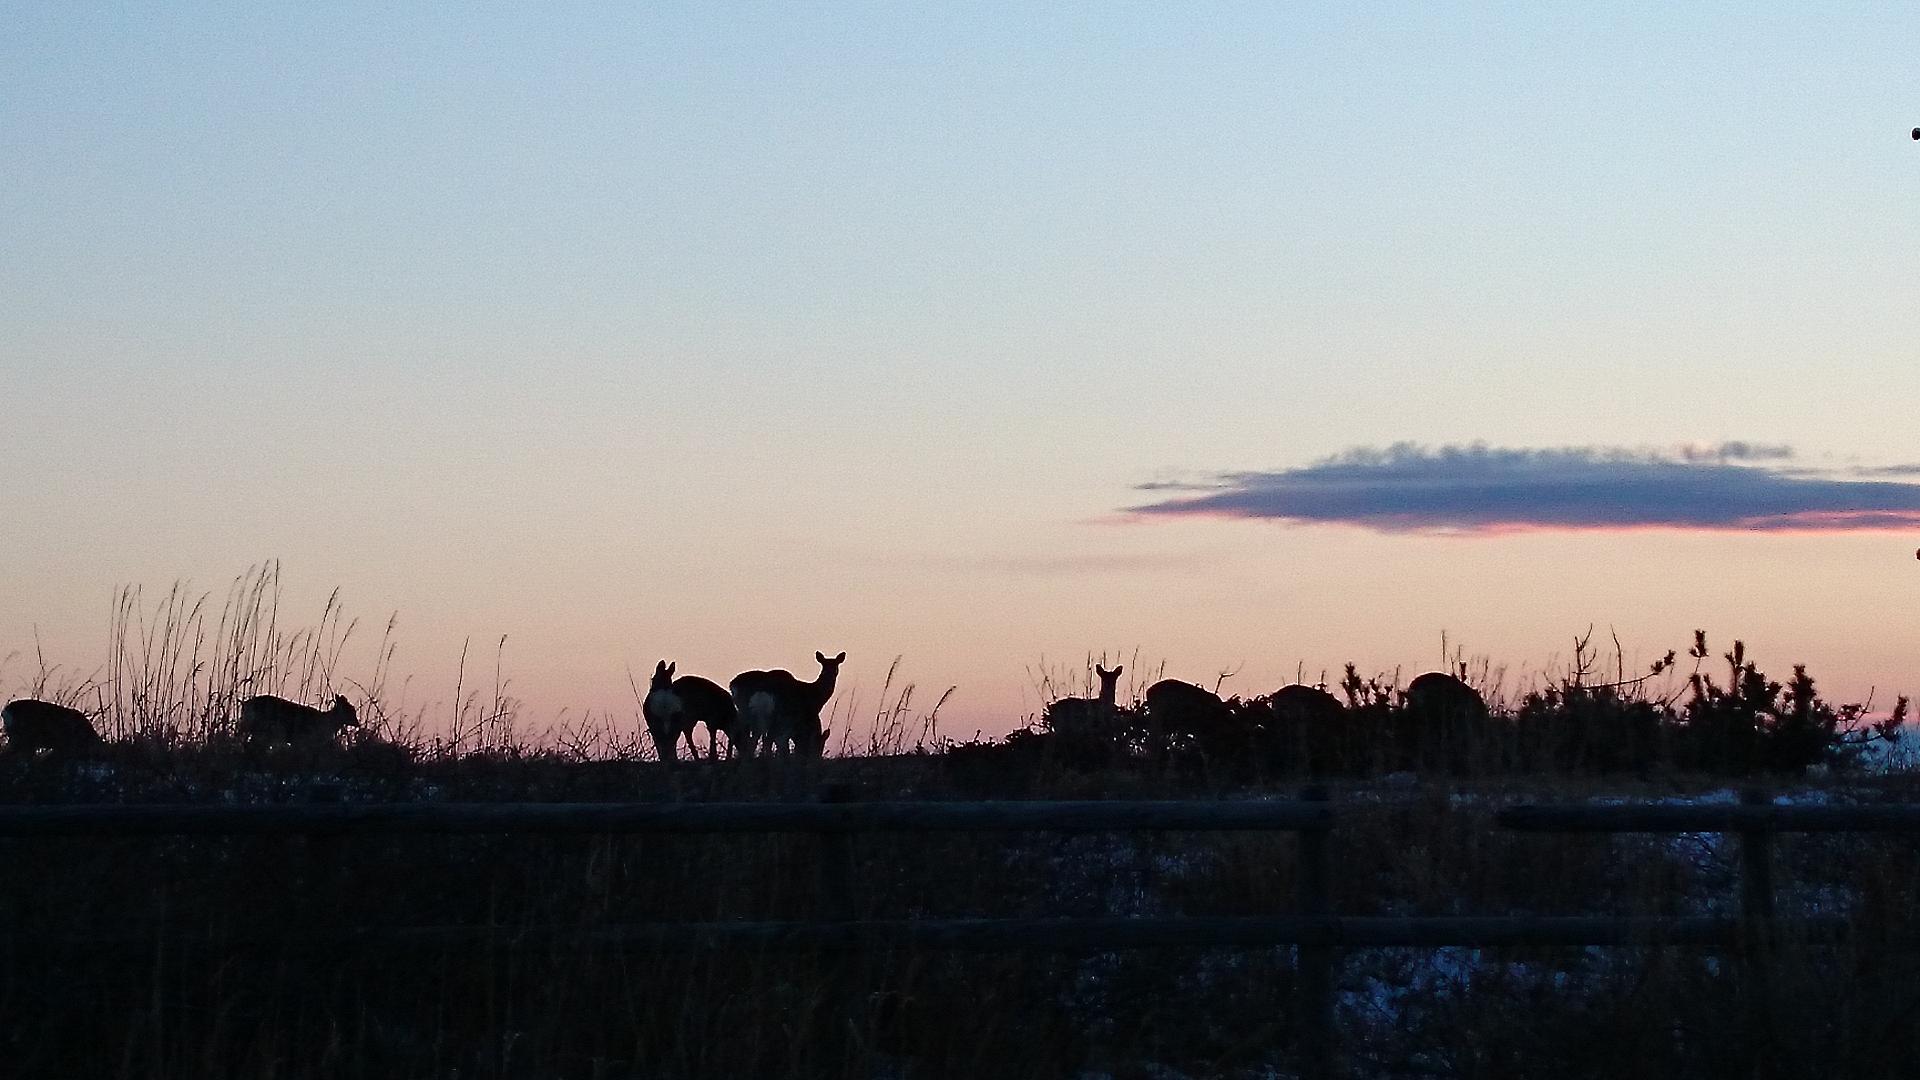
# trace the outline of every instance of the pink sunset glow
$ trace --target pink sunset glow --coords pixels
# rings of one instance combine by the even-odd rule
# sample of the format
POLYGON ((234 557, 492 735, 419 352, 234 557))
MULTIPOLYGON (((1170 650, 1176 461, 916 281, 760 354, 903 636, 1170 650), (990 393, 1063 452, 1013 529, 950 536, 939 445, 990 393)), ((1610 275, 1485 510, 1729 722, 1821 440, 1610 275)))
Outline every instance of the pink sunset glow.
POLYGON ((115 34, 49 10, 26 21, 0 127, 14 172, 1 195, 0 425, 0 691, 92 677, 108 665, 109 600, 124 586, 211 592, 266 559, 283 566, 283 617, 305 626, 335 588, 358 625, 340 653, 340 679, 369 683, 387 617, 397 615, 389 692, 431 726, 497 662, 534 734, 590 716, 634 729, 633 684, 663 658, 715 679, 847 650, 836 706, 862 731, 892 667, 953 736, 1011 731, 1102 655, 1247 695, 1341 669, 1408 674, 1478 655, 1518 686, 1556 668, 1575 633, 1613 629, 1635 664, 1709 632, 1744 639, 1771 670, 1802 661, 1838 697, 1914 690, 1920 478, 1905 437, 1920 390, 1910 311, 1920 275, 1919 159, 1905 133, 1910 60, 1889 28, 1832 28, 1820 45, 1701 13, 1696 34, 1636 23, 1575 33, 1523 19, 1493 40, 1429 16, 1400 20, 1243 11, 1206 30, 1136 14, 1096 28, 1062 14, 1017 32, 771 15, 726 26, 658 11, 581 34, 503 17, 451 28, 426 15, 380 15, 381 32, 318 26, 324 45, 265 26, 236 53, 224 27, 151 15, 115 34), (1770 139, 1725 117, 1766 114, 1770 139), (1684 87, 1634 74, 1697 72, 1684 87))

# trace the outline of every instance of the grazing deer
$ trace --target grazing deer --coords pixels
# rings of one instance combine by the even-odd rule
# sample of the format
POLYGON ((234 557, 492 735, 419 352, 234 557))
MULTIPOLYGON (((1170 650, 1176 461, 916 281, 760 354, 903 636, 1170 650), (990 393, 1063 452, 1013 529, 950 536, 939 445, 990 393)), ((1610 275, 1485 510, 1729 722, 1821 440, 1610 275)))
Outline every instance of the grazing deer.
POLYGON ((1428 672, 1417 677, 1410 683, 1406 692, 1406 706, 1410 712, 1433 718, 1472 721, 1486 719, 1488 711, 1482 695, 1456 676, 1441 672, 1428 672))
POLYGON ((315 747, 329 743, 345 728, 359 726, 356 711, 346 697, 337 695, 331 708, 322 710, 270 695, 261 695, 246 699, 242 704, 238 732, 249 747, 263 747, 281 743, 304 747, 315 747))
POLYGON ((684 736, 691 757, 698 761, 697 745, 692 734, 696 724, 704 724, 709 731, 710 758, 717 759, 717 737, 720 732, 727 733, 731 750, 737 752, 739 740, 736 706, 728 691, 710 680, 697 676, 674 677, 676 665, 663 660, 657 666, 643 705, 643 714, 661 760, 669 764, 676 762, 676 741, 684 736))
POLYGON ((0 727, 6 735, 8 755, 35 753, 41 750, 56 754, 83 753, 100 747, 103 741, 84 713, 69 707, 35 699, 17 699, 0 709, 0 727))
POLYGON ((717 741, 720 734, 728 736, 730 756, 738 755, 744 736, 735 703, 729 691, 713 681, 703 677, 690 675, 676 677, 672 685, 684 708, 694 716, 695 721, 705 725, 709 734, 709 758, 717 758, 717 741))
POLYGON ((1338 721, 1346 711, 1344 705, 1332 694, 1322 688, 1300 684, 1292 684, 1275 691, 1269 700, 1271 709, 1277 720, 1290 724, 1324 724, 1338 721))
POLYGON ((831 658, 817 651, 815 655, 822 672, 813 683, 802 682, 786 670, 750 671, 736 676, 730 683, 731 697, 737 713, 742 746, 750 757, 752 745, 763 742, 771 754, 796 752, 815 759, 824 751, 825 735, 821 723, 821 711, 834 692, 838 671, 847 656, 844 651, 831 658))
POLYGON ((1489 712, 1482 695, 1455 675, 1441 672, 1428 672, 1413 679, 1405 694, 1405 714, 1410 726, 1404 730, 1404 737, 1422 765, 1459 771, 1483 763, 1478 759, 1489 750, 1485 737, 1489 712))
POLYGON ((1051 731, 1072 736, 1101 735, 1111 734, 1116 713, 1116 693, 1117 681, 1124 669, 1122 664, 1109 671, 1096 662, 1094 670, 1100 681, 1100 692, 1097 698, 1071 697, 1057 699, 1047 705, 1045 712, 1048 727, 1051 731))
POLYGON ((1323 688, 1293 683, 1275 691, 1268 700, 1269 709, 1265 733, 1268 752, 1279 763, 1301 766, 1316 774, 1323 773, 1338 766, 1353 735, 1352 727, 1343 723, 1348 709, 1341 701, 1323 688))
POLYGON ((1148 688, 1145 697, 1148 717, 1162 734, 1182 733, 1197 735, 1212 735, 1224 730, 1231 715, 1229 708, 1217 694, 1192 683, 1169 679, 1157 682, 1148 688))

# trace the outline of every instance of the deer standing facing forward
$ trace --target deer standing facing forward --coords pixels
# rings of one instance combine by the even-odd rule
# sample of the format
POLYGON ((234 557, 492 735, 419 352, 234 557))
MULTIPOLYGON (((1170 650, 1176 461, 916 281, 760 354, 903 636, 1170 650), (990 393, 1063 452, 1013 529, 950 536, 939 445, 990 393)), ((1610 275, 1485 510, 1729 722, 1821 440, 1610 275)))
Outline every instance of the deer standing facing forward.
POLYGON ((821 711, 834 692, 838 671, 847 656, 844 651, 830 658, 818 650, 815 655, 822 672, 812 683, 802 682, 786 670, 750 671, 734 677, 729 687, 739 718, 743 746, 749 748, 757 742, 764 742, 770 753, 778 755, 783 750, 817 759, 824 750, 825 736, 821 724, 821 711))
POLYGON ((1110 670, 1096 663, 1093 669, 1101 682, 1098 698, 1071 697, 1057 699, 1047 705, 1045 712, 1048 728, 1052 731, 1066 736, 1110 735, 1116 711, 1116 683, 1124 668, 1121 664, 1110 670))
POLYGON ((271 695, 250 697, 242 703, 238 732, 249 747, 261 747, 282 743, 305 747, 314 747, 330 743, 342 729, 359 726, 356 711, 346 697, 337 695, 331 709, 322 710, 271 695))

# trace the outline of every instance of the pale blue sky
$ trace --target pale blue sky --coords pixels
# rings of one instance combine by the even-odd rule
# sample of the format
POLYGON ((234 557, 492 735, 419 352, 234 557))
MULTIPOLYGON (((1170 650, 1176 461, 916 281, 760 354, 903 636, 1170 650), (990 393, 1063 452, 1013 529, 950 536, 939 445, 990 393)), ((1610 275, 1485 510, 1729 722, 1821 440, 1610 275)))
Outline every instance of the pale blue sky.
POLYGON ((925 683, 960 683, 959 716, 990 728, 1023 705, 1024 663, 1107 648, 1263 679, 1352 657, 1384 666, 1430 662, 1440 627, 1514 662, 1540 660, 1589 621, 1626 623, 1658 654, 1698 623, 1758 637, 1852 686, 1898 683, 1913 667, 1911 542, 1894 537, 1432 539, 1258 523, 1102 524, 1145 479, 1296 466, 1349 448, 1397 442, 1633 446, 1741 439, 1790 443, 1811 460, 1911 461, 1920 263, 1920 91, 1913 6, 1220 6, 1031 12, 1024 7, 485 7, 0 4, 0 515, 0 654, 42 636, 93 663, 108 590, 124 581, 217 583, 266 556, 314 594, 339 583, 370 618, 397 608, 418 671, 437 678, 461 636, 509 635, 524 688, 541 709, 619 704, 625 672, 665 655, 714 674, 848 648, 848 679, 871 685, 896 651, 925 683), (1743 581, 1830 581, 1813 614, 1743 604, 1743 581), (1837 604, 1893 635, 1864 656, 1837 604), (1701 582, 1616 583, 1650 565, 1682 567, 1701 582), (1495 590, 1465 567, 1539 585, 1495 590))

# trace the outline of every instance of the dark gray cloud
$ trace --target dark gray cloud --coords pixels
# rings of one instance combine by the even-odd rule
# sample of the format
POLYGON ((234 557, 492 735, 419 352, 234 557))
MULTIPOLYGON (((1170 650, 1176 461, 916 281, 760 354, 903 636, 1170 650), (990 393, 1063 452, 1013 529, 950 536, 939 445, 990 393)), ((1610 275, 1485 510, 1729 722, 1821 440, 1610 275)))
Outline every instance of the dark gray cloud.
POLYGON ((1684 444, 1675 451, 1675 456, 1688 462, 1731 461, 1758 462, 1791 460, 1795 455, 1793 449, 1788 445, 1755 443, 1739 440, 1709 444, 1684 444))
POLYGON ((1481 445, 1430 448, 1404 442, 1384 449, 1357 448, 1300 468, 1220 474, 1201 484, 1154 484, 1155 501, 1127 509, 1139 516, 1211 516, 1358 525, 1379 531, 1471 533, 1534 529, 1576 530, 1658 528, 1740 531, 1822 531, 1920 528, 1920 483, 1883 478, 1908 474, 1889 470, 1878 479, 1842 479, 1820 471, 1792 467, 1793 451, 1785 446, 1734 442, 1657 451, 1610 448, 1508 449, 1481 445))

